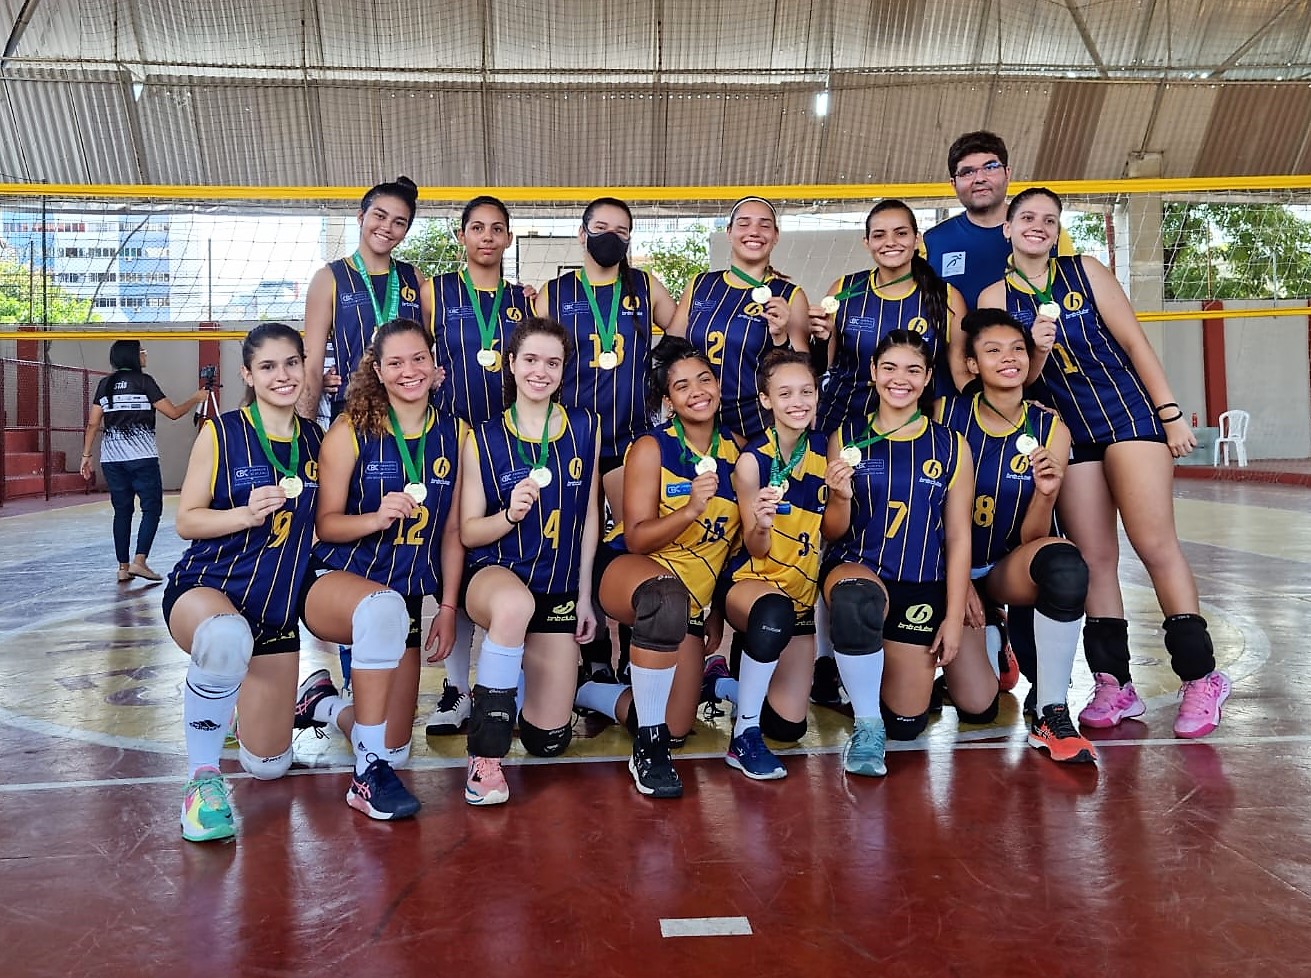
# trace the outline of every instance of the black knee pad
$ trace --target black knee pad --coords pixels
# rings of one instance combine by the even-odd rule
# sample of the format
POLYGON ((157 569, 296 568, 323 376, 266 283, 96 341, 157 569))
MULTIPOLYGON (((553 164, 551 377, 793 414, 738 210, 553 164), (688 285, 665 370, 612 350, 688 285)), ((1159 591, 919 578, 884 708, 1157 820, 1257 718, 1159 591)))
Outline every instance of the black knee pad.
POLYGON ((516 714, 515 689, 493 689, 480 685, 475 685, 472 692, 471 712, 469 722, 468 751, 471 756, 498 758, 506 756, 511 745, 513 720, 516 714))
POLYGON ((840 581, 832 588, 829 602, 830 634, 835 651, 850 655, 871 654, 882 647, 882 631, 888 603, 882 588, 873 581, 865 578, 854 578, 840 581))
POLYGON ((1000 692, 993 699, 989 707, 980 713, 971 713, 962 709, 958 705, 956 709, 958 720, 964 723, 985 725, 993 723, 997 718, 999 710, 999 700, 1000 692))
POLYGON ((524 749, 533 756, 546 758, 559 756, 564 753, 572 740, 573 730, 570 724, 548 730, 533 725, 520 713, 518 717, 519 737, 524 749))
POLYGON ((888 739, 895 741, 912 741, 927 728, 929 715, 927 710, 917 715, 908 717, 901 716, 891 711, 885 704, 880 701, 880 708, 888 739))
POLYGON ((1128 644, 1128 621, 1121 618, 1089 618, 1084 621, 1083 640, 1086 660, 1091 672, 1112 675, 1122 686, 1131 680, 1129 662, 1130 654, 1128 644))
POLYGON ((1216 668, 1213 645, 1205 619, 1196 614, 1183 614, 1167 617, 1164 622, 1164 641, 1171 658, 1172 667, 1183 682, 1192 681, 1206 676, 1216 668))
POLYGON ((687 634, 690 611, 690 597, 684 585, 674 576, 660 576, 643 581, 634 591, 633 602, 635 617, 633 628, 633 643, 640 648, 664 652, 675 652, 687 634))
POLYGON ((767 698, 762 705, 760 717, 760 729, 763 735, 777 741, 788 743, 793 743, 802 739, 808 730, 808 721, 804 718, 800 721, 790 721, 779 716, 767 698))
POLYGON ((1077 621, 1083 614, 1088 588, 1088 566, 1075 546, 1063 541, 1042 547, 1032 558, 1029 573, 1037 588, 1036 610, 1054 621, 1065 622, 1077 621))
POLYGON ((793 637, 796 617, 792 601, 782 594, 766 594, 755 601, 749 612, 744 653, 759 663, 772 663, 777 661, 793 637))

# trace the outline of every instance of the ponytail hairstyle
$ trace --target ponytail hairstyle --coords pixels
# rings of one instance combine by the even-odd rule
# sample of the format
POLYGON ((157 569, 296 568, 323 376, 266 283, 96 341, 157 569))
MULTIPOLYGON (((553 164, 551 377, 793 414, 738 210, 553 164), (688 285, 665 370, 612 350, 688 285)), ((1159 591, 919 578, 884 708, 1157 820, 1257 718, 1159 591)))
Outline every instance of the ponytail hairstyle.
POLYGON ((410 212, 410 223, 413 224, 416 212, 418 196, 418 187, 410 178, 402 175, 397 177, 395 181, 385 182, 375 185, 366 192, 361 201, 360 208, 361 213, 367 212, 373 201, 380 196, 391 196, 399 199, 407 205, 410 212))
POLYGON ((1059 214, 1063 212, 1063 200, 1058 194, 1046 187, 1029 187, 1013 197, 1007 209, 1007 221, 1013 221, 1016 213, 1025 201, 1040 196, 1045 196, 1054 203, 1059 214))
POLYGON ((669 391, 669 372, 674 365, 688 359, 698 360, 714 373, 714 367, 704 352, 698 349, 683 337, 667 335, 648 353, 646 376, 647 380, 646 405, 649 420, 657 424, 664 418, 663 402, 669 391))
POLYGON ((115 371, 128 371, 141 372, 141 341, 130 339, 115 340, 109 351, 109 362, 115 371))
MULTIPOLYGON (((732 227, 738 210, 743 205, 750 202, 760 203, 767 207, 775 224, 776 232, 778 228, 778 221, 776 208, 770 201, 762 197, 754 195, 749 195, 738 199, 732 206, 728 219, 728 227, 732 227)), ((765 272, 766 277, 772 276, 787 281, 791 281, 790 277, 776 268, 771 264, 767 265, 765 272)))
POLYGON ((935 398, 932 381, 933 359, 929 346, 920 333, 901 329, 896 329, 889 332, 876 347, 871 361, 875 366, 885 353, 895 347, 905 347, 914 350, 923 360, 926 370, 926 383, 917 404, 918 409, 927 417, 932 418, 935 398))
MULTIPOLYGON (((947 284, 937 274, 927 260, 914 250, 910 263, 912 279, 923 296, 923 309, 929 325, 941 336, 946 336, 949 313, 947 284)), ((918 238, 919 230, 915 216, 910 206, 900 199, 884 199, 875 204, 866 217, 865 238, 869 238, 871 220, 876 216, 887 211, 898 210, 906 214, 912 231, 918 238)))
MULTIPOLYGON (((622 310, 628 296, 637 296, 636 274, 630 265, 628 252, 618 263, 617 284, 620 290, 620 305, 622 310)), ((622 210, 628 218, 631 232, 633 225, 633 216, 629 205, 620 199, 612 197, 601 197, 593 200, 586 207, 582 216, 582 228, 589 233, 589 223, 596 209, 602 206, 610 206, 622 210)), ((643 321, 639 314, 637 326, 649 344, 651 337, 650 308, 648 310, 648 321, 643 321)))
POLYGON ((488 195, 480 195, 469 201, 462 210, 460 220, 460 230, 465 230, 471 218, 472 213, 479 207, 486 205, 496 208, 503 215, 508 231, 510 224, 510 214, 506 205, 498 198, 488 195))
POLYGON ((809 354, 796 351, 788 347, 776 347, 765 353, 759 364, 756 374, 758 393, 767 394, 768 384, 774 372, 785 365, 797 365, 805 367, 818 384, 819 377, 809 354))
POLYGON ((348 384, 345 411, 354 430, 375 437, 383 437, 391 431, 389 413, 390 401, 377 369, 383 358, 383 349, 389 338, 406 333, 414 333, 423 338, 426 348, 431 351, 434 341, 431 333, 421 323, 408 319, 394 319, 375 329, 371 340, 348 384))
MULTIPOLYGON (((517 357, 524 342, 530 335, 541 334, 559 341, 563 349, 563 361, 567 364, 574 354, 573 343, 567 330, 559 323, 549 318, 530 316, 518 324, 510 335, 505 346, 502 366, 503 380, 503 404, 507 408, 514 404, 517 397, 517 385, 509 364, 510 357, 517 357)), ((551 396, 552 401, 559 401, 562 389, 558 388, 551 396)))
MULTIPOLYGON (((280 322, 264 322, 252 328, 242 340, 241 349, 242 365, 249 371, 260 348, 269 340, 285 340, 292 343, 303 361, 305 354, 303 339, 301 333, 288 325, 280 322)), ((255 401, 254 388, 247 384, 241 405, 247 406, 255 401)))

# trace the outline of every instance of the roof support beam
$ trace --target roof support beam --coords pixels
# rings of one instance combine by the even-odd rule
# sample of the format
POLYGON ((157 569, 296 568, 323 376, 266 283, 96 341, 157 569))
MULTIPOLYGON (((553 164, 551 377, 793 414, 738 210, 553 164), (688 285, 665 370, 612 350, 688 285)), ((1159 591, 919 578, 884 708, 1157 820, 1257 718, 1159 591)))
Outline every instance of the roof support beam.
POLYGON ((1081 11, 1074 0, 1065 0, 1065 5, 1088 52, 1099 74, 1103 78, 1109 77, 1108 71, 1081 11))
POLYGON ((5 62, 13 56, 41 0, 25 0, 16 17, 13 28, 7 40, 3 53, 0 57, 0 70, 4 67, 5 62))
POLYGON ((1219 77, 1234 67, 1243 56, 1262 36, 1292 8, 1305 0, 1289 0, 1225 59, 1216 69, 1209 73, 1208 77, 1213 78, 1219 77))

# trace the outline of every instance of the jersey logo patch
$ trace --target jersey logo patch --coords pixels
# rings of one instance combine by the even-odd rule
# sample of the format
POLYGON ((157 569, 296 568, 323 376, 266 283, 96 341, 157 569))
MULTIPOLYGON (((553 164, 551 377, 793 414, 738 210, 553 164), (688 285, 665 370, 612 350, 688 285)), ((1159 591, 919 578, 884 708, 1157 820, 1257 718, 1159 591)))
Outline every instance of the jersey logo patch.
POLYGON ((668 497, 690 496, 691 490, 691 481, 686 482, 680 482, 670 483, 666 488, 665 495, 668 497))
POLYGON ((370 301, 369 295, 365 293, 354 292, 352 293, 341 293, 338 298, 343 307, 350 307, 363 304, 370 301))
POLYGON ((364 467, 364 474, 366 478, 385 478, 399 475, 400 469, 399 463, 392 461, 372 461, 366 463, 364 467))
POLYGON ((1084 298, 1081 293, 1072 291, 1066 294, 1063 300, 1063 305, 1066 310, 1071 312, 1075 312, 1081 309, 1084 304, 1084 298))
POLYGON ((234 468, 232 472, 232 481, 235 486, 254 486, 272 483, 271 467, 267 466, 250 465, 234 468))
POLYGON ((942 261, 942 269, 941 274, 943 277, 964 275, 966 267, 966 252, 952 252, 943 254, 942 261))

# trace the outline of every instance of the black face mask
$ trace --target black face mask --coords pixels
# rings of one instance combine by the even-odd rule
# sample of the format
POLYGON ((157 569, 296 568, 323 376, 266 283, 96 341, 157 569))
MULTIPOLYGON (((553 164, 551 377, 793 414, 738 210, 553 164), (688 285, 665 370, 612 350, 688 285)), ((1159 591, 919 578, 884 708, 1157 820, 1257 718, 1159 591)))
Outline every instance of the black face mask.
POLYGON ((593 259, 603 268, 615 267, 627 254, 629 243, 613 231, 599 232, 586 231, 586 249, 593 259))

